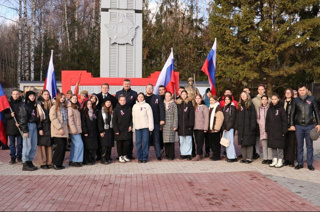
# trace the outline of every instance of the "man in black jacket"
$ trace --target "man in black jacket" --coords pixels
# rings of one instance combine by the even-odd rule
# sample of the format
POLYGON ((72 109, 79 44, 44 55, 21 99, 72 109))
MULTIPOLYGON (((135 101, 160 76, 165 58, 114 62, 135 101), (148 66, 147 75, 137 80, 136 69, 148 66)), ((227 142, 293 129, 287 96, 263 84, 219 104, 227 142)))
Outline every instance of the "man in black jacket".
MULTIPOLYGON (((120 95, 124 95, 126 98, 126 105, 130 107, 132 110, 133 105, 136 103, 137 97, 137 92, 132 90, 131 89, 131 83, 130 79, 125 79, 123 83, 123 89, 119 91, 116 92, 116 98, 118 99, 120 95)), ((133 141, 131 137, 129 149, 127 154, 129 159, 134 159, 132 151, 133 151, 133 141)))
POLYGON ((157 159, 161 161, 161 150, 163 147, 160 143, 160 133, 160 125, 163 125, 165 122, 165 109, 164 104, 162 98, 158 95, 153 95, 154 87, 151 83, 146 86, 146 94, 147 94, 145 98, 146 102, 151 106, 153 112, 154 128, 152 135, 154 147, 157 159))
POLYGON ((159 93, 160 98, 161 96, 161 98, 163 102, 165 98, 166 88, 163 86, 165 85, 160 85, 158 89, 159 93))
POLYGON ((307 95, 308 90, 305 85, 300 85, 298 90, 299 96, 295 98, 292 105, 291 111, 290 126, 291 124, 290 130, 296 130, 297 145, 298 145, 297 149, 298 157, 297 156, 298 165, 294 168, 297 170, 303 168, 303 163, 304 139, 306 140, 307 154, 307 159, 308 169, 312 171, 315 169, 312 165, 313 159, 313 142, 310 137, 310 132, 314 127, 314 123, 313 119, 315 118, 317 123, 316 127, 318 132, 320 132, 320 121, 319 110, 316 102, 315 97, 307 95))
POLYGON ((3 114, 5 119, 6 119, 6 128, 5 126, 6 131, 6 135, 9 136, 10 144, 10 153, 11 159, 10 164, 15 164, 16 162, 16 158, 19 163, 23 162, 22 161, 22 139, 21 135, 19 131, 19 124, 15 122, 14 118, 18 119, 17 118, 19 115, 19 110, 23 103, 20 94, 19 90, 15 89, 14 91, 13 89, 10 99, 10 106, 13 112, 10 111, 10 109, 6 109, 3 114), (16 141, 17 139, 17 145, 15 145, 16 141))
POLYGON ((109 84, 107 83, 103 83, 101 86, 101 91, 97 96, 99 100, 99 102, 97 106, 97 109, 100 109, 104 106, 102 105, 106 100, 110 100, 112 104, 113 109, 115 109, 115 108, 117 104, 117 98, 112 95, 108 92, 109 90, 109 84))

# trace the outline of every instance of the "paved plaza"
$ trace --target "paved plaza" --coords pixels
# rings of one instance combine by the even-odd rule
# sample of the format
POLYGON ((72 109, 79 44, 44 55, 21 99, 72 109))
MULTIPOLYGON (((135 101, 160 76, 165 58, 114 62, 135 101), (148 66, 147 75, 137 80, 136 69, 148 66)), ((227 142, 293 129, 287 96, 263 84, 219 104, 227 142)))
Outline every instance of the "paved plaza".
MULTIPOLYGON (((261 164, 261 159, 255 160, 252 164, 228 163, 224 160, 214 162, 207 159, 197 162, 177 159, 173 161, 165 160, 157 161, 152 146, 150 150, 150 161, 145 164, 140 164, 136 160, 123 164, 116 161, 108 166, 99 164, 77 168, 68 166, 69 151, 65 160, 66 170, 40 170, 32 172, 21 172, 21 164, 9 165, 9 150, 0 150, 0 202, 0 211, 59 211, 63 210, 72 211, 195 211, 300 211, 320 211, 320 140, 314 142, 315 160, 315 171, 309 171, 306 167, 300 170, 295 170, 289 166, 278 169, 261 164)), ((176 143, 176 155, 179 156, 179 148, 176 143)), ((117 156, 113 147, 113 159, 117 156)))

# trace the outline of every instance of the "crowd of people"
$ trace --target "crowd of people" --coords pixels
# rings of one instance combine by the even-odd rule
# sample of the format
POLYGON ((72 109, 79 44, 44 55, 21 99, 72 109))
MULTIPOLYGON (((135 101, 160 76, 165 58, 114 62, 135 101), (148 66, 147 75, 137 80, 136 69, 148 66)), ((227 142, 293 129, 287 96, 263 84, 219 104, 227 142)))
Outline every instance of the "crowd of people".
POLYGON ((30 90, 22 97, 18 89, 11 92, 10 104, 12 111, 8 109, 3 112, 6 122, 6 132, 10 142, 10 164, 23 163, 22 171, 33 171, 39 169, 33 163, 34 156, 38 151, 38 163, 41 169, 51 169, 60 170, 65 168, 63 165, 67 148, 70 142, 70 153, 69 166, 80 167, 84 165, 93 165, 99 162, 106 165, 113 162, 111 156, 112 148, 116 145, 118 155, 117 160, 121 163, 126 163, 133 159, 133 140, 135 140, 138 162, 143 164, 148 161, 150 145, 153 145, 157 160, 161 161, 163 157, 170 160, 175 160, 175 144, 179 143, 180 151, 179 159, 198 161, 209 156, 212 161, 219 161, 225 154, 227 163, 237 162, 240 157, 240 163, 250 164, 255 158, 263 157, 262 164, 278 168, 289 166, 299 169, 303 168, 303 161, 304 141, 307 148, 307 162, 309 170, 314 170, 313 164, 313 140, 318 138, 320 130, 320 122, 319 111, 315 97, 311 96, 305 84, 298 87, 298 91, 294 91, 290 88, 286 89, 282 99, 277 93, 267 97, 266 92, 266 87, 262 84, 258 86, 258 95, 253 97, 249 88, 244 88, 237 103, 230 89, 225 90, 224 95, 220 98, 212 94, 208 88, 203 97, 193 85, 193 78, 188 78, 188 88, 180 87, 178 96, 174 96, 162 86, 159 87, 159 95, 154 94, 154 85, 147 84, 145 93, 137 93, 131 89, 131 83, 129 79, 124 80, 122 90, 116 92, 115 96, 109 93, 109 83, 101 84, 101 93, 88 95, 88 92, 82 91, 78 102, 78 96, 69 91, 65 94, 59 92, 55 98, 51 98, 49 91, 45 90, 38 93, 30 90), (235 145, 241 145, 241 155, 237 155, 235 145))

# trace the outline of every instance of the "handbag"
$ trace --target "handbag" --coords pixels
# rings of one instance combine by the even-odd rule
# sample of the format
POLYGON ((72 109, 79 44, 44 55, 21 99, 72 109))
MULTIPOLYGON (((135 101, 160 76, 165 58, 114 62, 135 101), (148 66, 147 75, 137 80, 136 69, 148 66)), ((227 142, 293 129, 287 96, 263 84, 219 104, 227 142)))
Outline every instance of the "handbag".
POLYGON ((229 147, 230 143, 230 139, 228 134, 228 139, 226 138, 224 138, 225 132, 224 130, 222 137, 220 141, 220 143, 222 146, 229 147))

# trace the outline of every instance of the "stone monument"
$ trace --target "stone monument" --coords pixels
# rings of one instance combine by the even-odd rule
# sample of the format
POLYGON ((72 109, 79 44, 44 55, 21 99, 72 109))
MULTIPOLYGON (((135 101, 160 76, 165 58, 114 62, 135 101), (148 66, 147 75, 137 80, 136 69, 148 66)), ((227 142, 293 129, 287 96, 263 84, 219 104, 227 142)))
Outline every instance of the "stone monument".
POLYGON ((119 77, 128 78, 142 78, 142 0, 101 0, 101 28, 100 73, 100 77, 110 77, 115 78, 119 77))

